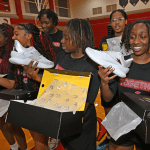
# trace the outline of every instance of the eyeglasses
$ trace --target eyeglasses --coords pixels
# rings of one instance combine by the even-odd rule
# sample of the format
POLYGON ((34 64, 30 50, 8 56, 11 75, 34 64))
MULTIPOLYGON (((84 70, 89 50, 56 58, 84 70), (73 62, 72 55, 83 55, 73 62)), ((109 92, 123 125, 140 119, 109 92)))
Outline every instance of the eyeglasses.
POLYGON ((116 22, 118 19, 118 22, 120 22, 124 20, 124 18, 122 17, 118 18, 115 18, 111 19, 111 22, 116 22))

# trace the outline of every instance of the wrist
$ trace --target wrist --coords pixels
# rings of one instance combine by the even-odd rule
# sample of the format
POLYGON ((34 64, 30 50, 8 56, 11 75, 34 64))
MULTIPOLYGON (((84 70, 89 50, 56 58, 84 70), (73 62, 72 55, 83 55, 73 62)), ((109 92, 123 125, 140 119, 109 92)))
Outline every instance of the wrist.
POLYGON ((38 78, 38 74, 34 75, 36 76, 32 76, 33 81, 34 80, 37 80, 38 78))

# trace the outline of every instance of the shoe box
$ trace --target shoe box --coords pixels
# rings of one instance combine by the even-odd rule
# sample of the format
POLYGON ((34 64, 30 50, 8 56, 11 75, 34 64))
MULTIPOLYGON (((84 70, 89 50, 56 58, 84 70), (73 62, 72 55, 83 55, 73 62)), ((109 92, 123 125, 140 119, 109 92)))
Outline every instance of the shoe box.
POLYGON ((150 96, 145 95, 133 94, 135 93, 122 92, 121 95, 121 100, 129 107, 142 119, 142 121, 137 127, 135 130, 136 133, 143 139, 146 144, 149 143, 150 143, 150 96))
POLYGON ((26 102, 28 100, 32 100, 36 98, 37 98, 38 92, 38 90, 28 91, 30 90, 20 89, 3 89, 1 90, 0 91, 0 99, 9 100, 24 100, 26 102))
MULTIPOLYGON (((31 105, 27 103, 21 102, 20 102, 16 100, 10 102, 10 105, 8 110, 7 121, 8 122, 17 126, 19 126, 50 137, 55 138, 62 138, 77 134, 81 132, 82 128, 84 111, 85 103, 74 113, 72 111, 68 112, 61 112, 44 108, 43 107, 39 107, 35 105, 31 105)), ((91 75, 91 73, 83 72, 68 71, 60 70, 48 69, 50 70, 44 70, 44 72, 38 95, 38 99, 44 93, 46 89, 51 83, 54 79, 70 82, 74 84, 79 85, 88 89, 90 81, 91 75)))

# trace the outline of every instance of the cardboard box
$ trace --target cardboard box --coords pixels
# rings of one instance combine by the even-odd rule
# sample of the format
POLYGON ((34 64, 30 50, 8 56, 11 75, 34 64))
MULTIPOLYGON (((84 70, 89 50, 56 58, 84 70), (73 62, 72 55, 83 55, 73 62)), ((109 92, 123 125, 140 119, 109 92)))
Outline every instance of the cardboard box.
POLYGON ((139 134, 141 138, 145 141, 146 145, 148 143, 150 143, 150 96, 144 95, 140 95, 132 93, 124 92, 122 92, 121 95, 121 100, 137 114, 142 120, 141 124, 137 126, 137 129, 136 127, 135 132, 139 134))
POLYGON ((0 99, 9 100, 22 100, 26 101, 28 100, 32 100, 36 98, 37 98, 38 92, 38 90, 31 91, 22 89, 3 89, 5 90, 0 90, 0 99))
MULTIPOLYGON (((59 139, 73 135, 81 132, 82 128, 85 103, 78 110, 74 115, 73 112, 60 112, 36 106, 21 102, 15 101, 10 101, 10 106, 8 111, 7 122, 25 128, 45 135, 54 138, 59 138, 59 139)), ((82 85, 82 86, 87 88, 88 90, 91 75, 90 73, 84 72, 67 71, 48 69, 50 70, 45 70, 43 76, 38 96, 39 98, 45 90, 53 80, 60 79, 63 81, 66 81, 70 83, 70 82, 77 85, 82 85)))

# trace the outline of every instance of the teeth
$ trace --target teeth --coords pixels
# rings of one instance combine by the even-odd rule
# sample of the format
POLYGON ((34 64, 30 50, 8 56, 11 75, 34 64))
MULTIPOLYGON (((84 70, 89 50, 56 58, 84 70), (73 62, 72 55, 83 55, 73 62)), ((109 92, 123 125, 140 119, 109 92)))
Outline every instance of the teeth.
POLYGON ((140 49, 142 47, 134 47, 134 49, 140 49))

